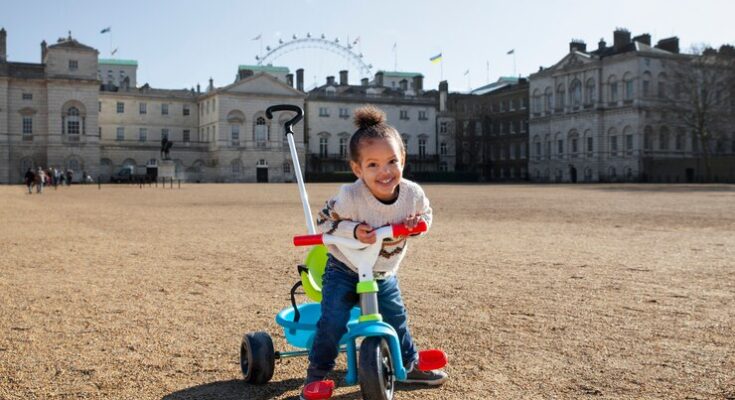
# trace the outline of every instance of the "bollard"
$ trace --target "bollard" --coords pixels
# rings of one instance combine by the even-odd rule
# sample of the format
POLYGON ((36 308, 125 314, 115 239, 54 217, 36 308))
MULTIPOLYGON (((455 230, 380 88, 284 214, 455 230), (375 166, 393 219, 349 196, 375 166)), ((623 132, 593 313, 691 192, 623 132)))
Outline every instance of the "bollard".
POLYGON ((170 182, 170 189, 173 189, 173 177, 169 178, 171 179, 170 182))
POLYGON ((157 189, 158 185, 158 178, 156 178, 155 181, 155 186, 157 189))
POLYGON ((179 190, 181 186, 181 182, 180 179, 176 180, 178 181, 178 188, 179 190))
POLYGON ((98 176, 98 190, 101 190, 101 176, 98 176))

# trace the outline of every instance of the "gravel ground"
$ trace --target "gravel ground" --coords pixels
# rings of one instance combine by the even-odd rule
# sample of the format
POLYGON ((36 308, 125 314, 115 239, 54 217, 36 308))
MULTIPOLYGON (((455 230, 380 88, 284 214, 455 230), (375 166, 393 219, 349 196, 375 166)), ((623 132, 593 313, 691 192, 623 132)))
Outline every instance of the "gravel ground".
MULTIPOLYGON (((414 240, 399 274, 414 336, 421 348, 441 347, 449 354, 449 381, 440 388, 402 387, 395 399, 626 399, 630 398, 735 399, 735 186, 586 185, 425 185, 434 208, 435 224, 429 235, 414 240)), ((0 399, 297 399, 307 364, 302 357, 277 363, 273 382, 259 387, 243 384, 239 367, 239 344, 244 332, 264 330, 272 335, 277 349, 288 349, 273 316, 289 303, 289 289, 297 279, 295 268, 306 250, 290 246, 291 235, 306 233, 296 184, 188 185, 172 189, 125 186, 75 186, 27 196, 20 186, 0 186, 0 399)), ((309 184, 313 210, 338 189, 337 184, 309 184)), ((335 399, 360 399, 359 388, 340 386, 335 399)), ((341 357, 335 379, 343 384, 344 361, 341 357)))

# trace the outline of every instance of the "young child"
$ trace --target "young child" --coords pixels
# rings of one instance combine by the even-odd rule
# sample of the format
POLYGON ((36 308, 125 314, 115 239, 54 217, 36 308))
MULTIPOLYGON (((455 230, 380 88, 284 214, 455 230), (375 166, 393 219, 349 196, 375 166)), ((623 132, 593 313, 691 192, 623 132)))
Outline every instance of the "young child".
MULTIPOLYGON (((385 114, 375 107, 367 106, 355 111, 355 123, 358 129, 350 138, 350 167, 359 179, 351 184, 342 186, 337 196, 329 200, 317 219, 318 228, 324 233, 356 239, 368 244, 376 243, 374 229, 388 224, 403 223, 411 229, 422 219, 430 226, 432 219, 432 210, 424 193, 419 185, 402 177, 406 154, 402 139, 396 129, 385 122, 385 114)), ((346 333, 351 308, 360 300, 355 288, 358 280, 357 268, 334 246, 330 245, 326 270, 322 278, 321 318, 318 322, 316 335, 310 353, 306 384, 326 379, 327 374, 334 368, 341 337, 346 333)), ((374 267, 374 275, 378 282, 378 301, 383 320, 396 330, 401 347, 402 361, 407 371, 407 382, 440 385, 448 378, 443 371, 421 371, 414 367, 418 359, 418 354, 408 328, 408 318, 401 296, 396 274, 407 248, 407 241, 404 237, 383 243, 379 258, 374 267)))

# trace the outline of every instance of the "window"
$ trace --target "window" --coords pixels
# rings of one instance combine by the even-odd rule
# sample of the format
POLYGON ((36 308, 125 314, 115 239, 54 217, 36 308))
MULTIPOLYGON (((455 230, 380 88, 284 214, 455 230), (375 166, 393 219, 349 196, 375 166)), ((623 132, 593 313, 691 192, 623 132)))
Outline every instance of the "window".
POLYGON ((119 141, 123 141, 125 137, 124 136, 124 127, 117 127, 116 132, 116 140, 119 141))
POLYGON ((510 143, 509 148, 509 158, 510 160, 514 160, 516 157, 515 150, 516 152, 516 144, 514 143, 510 143))
POLYGON ((582 101, 582 89, 581 84, 579 80, 574 80, 570 86, 570 92, 571 102, 573 107, 577 108, 581 105, 582 101))
POLYGON ((22 93, 22 100, 29 101, 33 99, 33 97, 32 93, 22 93))
POLYGON ((183 142, 185 143, 189 143, 190 141, 190 130, 183 130, 183 142))
POLYGON ((76 71, 78 68, 78 61, 76 60, 69 60, 68 65, 70 71, 76 71))
POLYGON ((139 103, 139 114, 147 114, 147 103, 139 103))
POLYGON ((535 145, 536 150, 536 154, 537 160, 540 160, 541 158, 541 142, 536 142, 535 145))
POLYGON ((169 129, 167 128, 163 128, 161 131, 161 138, 164 139, 164 138, 168 140, 169 138, 169 129))
POLYGON ((418 119, 421 120, 428 120, 426 113, 426 111, 419 111, 418 114, 418 119))
MULTIPOLYGON (((685 134, 683 129, 679 129, 679 131, 676 136, 676 142, 675 146, 677 151, 683 151, 684 149, 685 134)), ((733 141, 734 146, 735 145, 735 141, 733 141)))
POLYGON ((32 140, 33 128, 33 124, 32 117, 26 116, 22 118, 22 128, 23 140, 32 140))
POLYGON ((328 154, 328 138, 322 136, 319 140, 319 153, 321 157, 326 158, 328 154))
POLYGON ((441 122, 440 125, 440 133, 447 133, 448 131, 448 129, 447 122, 441 122))
POLYGON ((67 112, 66 123, 66 133, 72 135, 80 135, 80 115, 79 110, 75 107, 70 107, 67 112))
POLYGON ((283 163, 283 173, 286 174, 290 174, 291 172, 291 164, 287 161, 283 163))
POLYGON ((586 83, 585 94, 585 104, 591 105, 594 103, 595 99, 595 82, 593 79, 589 79, 586 83))
POLYGON ((557 89, 556 100, 556 110, 558 111, 562 111, 564 107, 565 103, 565 93, 564 86, 560 84, 557 89))
POLYGON ((578 151, 578 139, 576 138, 572 138, 571 141, 571 152, 572 154, 576 154, 578 151))
POLYGON ((593 137, 588 137, 587 140, 587 152, 590 157, 591 155, 592 157, 594 145, 593 147, 594 141, 593 137))
POLYGON ((618 99, 618 87, 617 82, 615 77, 614 76, 609 79, 609 102, 612 103, 617 103, 618 99))
POLYGON ((347 155, 347 142, 348 138, 346 137, 341 137, 339 140, 339 151, 340 157, 346 157, 347 155))
POLYGON ((182 110, 183 116, 189 116, 190 114, 190 106, 188 104, 184 104, 182 110))
POLYGON ((167 104, 161 104, 161 115, 168 115, 169 113, 169 105, 167 104))
POLYGON ((445 142, 441 142, 440 147, 440 153, 442 156, 446 156, 448 153, 447 143, 445 142))
POLYGON ((545 97, 544 104, 545 111, 546 113, 550 113, 552 109, 553 96, 552 92, 552 88, 548 87, 545 92, 544 97, 545 97))
POLYGON ((141 142, 145 142, 147 139, 147 128, 140 128, 139 131, 139 141, 141 142))
POLYGON ((348 108, 339 108, 339 117, 342 118, 349 118, 348 108))
POLYGON ((325 107, 320 107, 319 110, 319 116, 322 117, 329 117, 328 109, 325 107))
POLYGON ((633 85, 634 83, 632 79, 628 79, 625 83, 625 100, 630 102, 633 98, 633 91, 634 87, 633 85))
POLYGON ((660 150, 668 150, 669 146, 669 132, 667 127, 662 127, 659 136, 659 146, 660 150))
POLYGON ((642 82, 642 86, 643 94, 644 97, 648 97, 649 96, 650 88, 650 81, 646 80, 642 82))
POLYGON ((239 159, 238 159, 231 161, 231 171, 233 175, 237 175, 236 176, 241 174, 241 163, 239 159))
POLYGON ((611 156, 617 156, 618 146, 617 140, 617 136, 610 136, 610 152, 611 156))
POLYGON ((632 134, 628 134, 625 136, 626 144, 625 142, 626 151, 628 155, 632 155, 633 151, 633 136, 632 134))
POLYGON ((558 154, 560 158, 563 156, 564 151, 564 141, 563 139, 559 139, 557 142, 558 148, 558 154))
POLYGON ((239 143, 240 133, 240 126, 236 124, 232 124, 234 125, 231 125, 231 144, 234 146, 239 146, 240 142, 239 143))
POLYGON ((265 147, 268 139, 268 129, 264 118, 259 116, 256 120, 255 130, 254 132, 255 136, 256 146, 261 147, 265 147))
POLYGON ((117 102, 116 107, 116 112, 119 113, 124 113, 124 102, 117 102))
POLYGON ((520 153, 520 159, 525 159, 526 157, 526 147, 525 143, 520 143, 518 147, 519 147, 520 153))
POLYGON ((406 110, 400 110, 400 119, 403 120, 407 120, 409 119, 408 115, 408 111, 406 110))
POLYGON ((418 145, 419 154, 419 158, 421 159, 425 158, 426 154, 426 139, 424 138, 419 138, 418 145))
POLYGON ((644 149, 648 151, 652 150, 653 148, 653 131, 651 127, 647 125, 644 129, 644 149))

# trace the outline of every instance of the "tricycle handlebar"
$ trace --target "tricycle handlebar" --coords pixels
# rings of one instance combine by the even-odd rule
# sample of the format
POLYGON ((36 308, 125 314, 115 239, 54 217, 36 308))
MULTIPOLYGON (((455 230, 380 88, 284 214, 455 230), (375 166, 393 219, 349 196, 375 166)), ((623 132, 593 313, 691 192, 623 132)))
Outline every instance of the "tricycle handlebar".
MULTIPOLYGON (((360 242, 355 239, 350 239, 322 234, 315 234, 313 235, 304 235, 294 236, 293 240, 294 246, 307 246, 323 244, 338 244, 347 245, 350 247, 365 247, 365 244, 360 245, 360 242)), ((386 232, 376 239, 382 240, 385 237, 391 236, 395 238, 414 234, 424 232, 426 231, 428 227, 425 221, 420 220, 414 228, 408 228, 403 224, 395 224, 378 229, 381 230, 385 230, 385 228, 390 228, 390 232, 386 232)))

